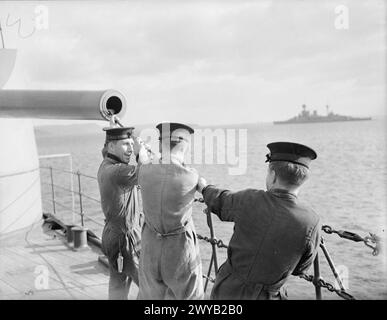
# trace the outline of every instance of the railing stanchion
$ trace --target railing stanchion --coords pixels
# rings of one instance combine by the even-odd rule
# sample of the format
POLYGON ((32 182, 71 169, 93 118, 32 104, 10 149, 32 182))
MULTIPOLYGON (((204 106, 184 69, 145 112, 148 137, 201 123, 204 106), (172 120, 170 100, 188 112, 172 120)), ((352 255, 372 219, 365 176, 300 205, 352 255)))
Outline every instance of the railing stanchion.
POLYGON ((72 202, 72 224, 75 224, 75 207, 74 190, 73 175, 73 171, 72 158, 71 154, 69 154, 69 158, 70 174, 70 186, 72 202))
POLYGON ((320 244, 320 245, 320 246, 326 258, 328 263, 337 282, 340 288, 340 289, 345 291, 345 288, 342 281, 334 264, 324 244, 323 238, 320 244))
POLYGON ((53 209, 53 213, 56 214, 55 199, 54 183, 53 176, 53 170, 51 166, 50 167, 50 173, 51 183, 52 199, 53 209))
MULTIPOLYGON (((206 208, 207 217, 207 221, 210 231, 210 236, 212 240, 212 241, 215 240, 215 235, 212 222, 211 212, 209 208, 206 208)), ((213 254, 213 259, 215 271, 215 276, 218 272, 218 265, 217 256, 216 245, 214 242, 211 242, 213 254)))
POLYGON ((211 258, 208 270, 206 279, 204 287, 204 292, 206 292, 209 280, 209 279, 211 272, 214 259, 214 255, 212 253, 211 258))
POLYGON ((318 253, 317 253, 313 263, 314 269, 314 276, 313 283, 315 287, 316 299, 317 300, 322 300, 322 296, 321 287, 319 284, 320 277, 320 273, 319 258, 318 253))
POLYGON ((78 169, 77 173, 78 179, 78 185, 80 208, 81 224, 83 228, 84 226, 84 216, 82 200, 82 195, 81 182, 80 173, 78 169))

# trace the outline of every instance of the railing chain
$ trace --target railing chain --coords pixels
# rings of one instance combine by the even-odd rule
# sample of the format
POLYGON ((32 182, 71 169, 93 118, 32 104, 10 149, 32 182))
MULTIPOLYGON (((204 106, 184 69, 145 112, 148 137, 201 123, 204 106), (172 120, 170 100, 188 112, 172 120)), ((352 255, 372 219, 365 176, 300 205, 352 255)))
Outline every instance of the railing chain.
POLYGON ((379 254, 380 251, 381 241, 380 237, 373 233, 369 233, 369 236, 363 237, 355 233, 343 230, 336 230, 331 227, 332 226, 327 225, 323 225, 322 228, 323 231, 328 234, 332 234, 334 233, 338 235, 339 237, 356 242, 363 242, 366 246, 371 248, 373 250, 372 254, 375 256, 379 254))
MULTIPOLYGON (((336 289, 334 285, 326 281, 320 277, 318 281, 317 282, 317 286, 322 287, 326 289, 331 292, 335 293, 342 298, 348 300, 355 300, 355 298, 344 290, 345 289, 336 289)), ((314 275, 303 274, 298 276, 300 278, 312 283, 314 282, 314 275)))

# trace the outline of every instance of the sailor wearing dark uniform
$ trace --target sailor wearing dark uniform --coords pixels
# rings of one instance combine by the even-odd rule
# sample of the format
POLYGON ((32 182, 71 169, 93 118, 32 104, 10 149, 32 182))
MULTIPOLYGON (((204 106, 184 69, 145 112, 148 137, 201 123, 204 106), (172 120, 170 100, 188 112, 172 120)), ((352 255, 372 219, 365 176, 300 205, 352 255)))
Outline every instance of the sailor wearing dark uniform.
POLYGON ((142 196, 145 221, 142 236, 142 250, 140 260, 139 277, 140 281, 139 294, 139 299, 153 299, 157 300, 170 299, 202 299, 204 295, 203 289, 202 270, 198 243, 192 216, 192 207, 199 177, 197 172, 184 164, 184 159, 189 149, 191 134, 195 133, 191 127, 178 123, 163 123, 156 126, 160 133, 160 147, 161 157, 158 163, 141 165, 139 172, 139 182, 142 196))
POLYGON ((101 205, 105 218, 105 224, 102 235, 102 251, 107 256, 109 263, 109 299, 118 300, 123 300, 127 299, 132 280, 138 285, 138 263, 140 251, 140 240, 142 224, 142 213, 140 209, 137 184, 138 166, 129 164, 133 152, 139 162, 146 160, 147 154, 140 140, 132 137, 133 127, 104 128, 106 135, 104 158, 99 168, 97 176, 101 200, 101 205))
POLYGON ((290 275, 299 275, 305 272, 311 265, 316 255, 320 242, 320 220, 318 215, 310 208, 299 201, 298 196, 300 188, 308 177, 310 161, 317 158, 316 152, 309 147, 299 144, 287 142, 275 142, 267 145, 270 151, 265 162, 269 162, 266 180, 266 191, 262 190, 248 189, 237 192, 217 188, 207 184, 204 178, 199 179, 198 190, 202 191, 205 203, 212 212, 219 216, 222 221, 234 221, 234 231, 229 244, 226 262, 221 266, 211 293, 211 299, 221 300, 226 299, 287 299, 286 291, 283 287, 290 275))

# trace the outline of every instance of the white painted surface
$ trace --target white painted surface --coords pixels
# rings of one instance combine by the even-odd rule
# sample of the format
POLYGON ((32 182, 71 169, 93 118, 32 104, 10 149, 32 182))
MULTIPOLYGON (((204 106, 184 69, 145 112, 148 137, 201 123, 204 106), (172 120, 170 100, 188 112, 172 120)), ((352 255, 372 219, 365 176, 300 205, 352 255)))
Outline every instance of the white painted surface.
POLYGON ((16 49, 0 49, 0 89, 3 87, 8 80, 14 67, 16 58, 16 53, 17 53, 16 49))
POLYGON ((31 120, 9 119, 0 119, 0 236, 4 235, 23 228, 27 227, 41 218, 42 212, 39 164, 33 126, 31 120))

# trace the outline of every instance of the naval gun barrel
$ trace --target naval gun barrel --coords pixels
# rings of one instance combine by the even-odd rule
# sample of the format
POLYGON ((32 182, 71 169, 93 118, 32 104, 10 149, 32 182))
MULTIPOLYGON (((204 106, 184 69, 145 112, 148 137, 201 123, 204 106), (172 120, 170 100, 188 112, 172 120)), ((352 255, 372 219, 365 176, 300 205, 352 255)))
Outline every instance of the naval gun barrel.
POLYGON ((50 119, 98 120, 109 120, 112 114, 122 118, 126 111, 126 101, 124 96, 119 92, 115 90, 83 91, 77 91, 69 90, 65 91, 51 90, 0 90, 0 118, 27 118, 50 119))

